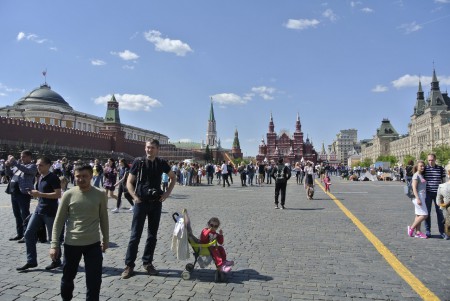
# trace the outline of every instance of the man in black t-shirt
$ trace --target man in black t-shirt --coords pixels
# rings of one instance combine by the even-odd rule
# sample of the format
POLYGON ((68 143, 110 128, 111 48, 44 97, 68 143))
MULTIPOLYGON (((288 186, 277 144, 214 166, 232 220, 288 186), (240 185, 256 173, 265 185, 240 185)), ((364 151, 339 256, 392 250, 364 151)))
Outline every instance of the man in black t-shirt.
POLYGON ((148 217, 148 235, 142 258, 143 263, 143 267, 149 275, 157 275, 158 273, 152 263, 157 240, 157 234, 161 215, 162 203, 170 196, 176 181, 176 176, 170 167, 167 161, 157 157, 159 150, 159 141, 155 139, 146 142, 145 146, 146 158, 136 158, 131 167, 127 181, 127 186, 128 192, 132 195, 135 204, 133 212, 133 218, 131 228, 131 235, 128 246, 125 261, 126 267, 122 274, 122 279, 130 278, 134 272, 135 262, 137 255, 139 243, 141 238, 146 218, 148 217), (161 177, 163 173, 168 173, 170 181, 169 186, 166 192, 162 193, 161 188, 161 177))
MULTIPOLYGON (((35 198, 38 198, 38 203, 34 212, 29 220, 24 236, 26 245, 27 257, 27 263, 23 266, 16 269, 20 271, 26 270, 37 266, 37 253, 36 249, 37 237, 37 232, 42 224, 45 224, 50 242, 52 240, 52 230, 54 221, 58 207, 58 199, 61 195, 60 179, 53 173, 49 171, 52 164, 51 160, 46 157, 41 157, 36 163, 38 171, 40 175, 36 184, 36 189, 29 191, 29 194, 35 198)), ((47 270, 53 269, 61 265, 61 260, 59 258, 46 267, 47 270)))

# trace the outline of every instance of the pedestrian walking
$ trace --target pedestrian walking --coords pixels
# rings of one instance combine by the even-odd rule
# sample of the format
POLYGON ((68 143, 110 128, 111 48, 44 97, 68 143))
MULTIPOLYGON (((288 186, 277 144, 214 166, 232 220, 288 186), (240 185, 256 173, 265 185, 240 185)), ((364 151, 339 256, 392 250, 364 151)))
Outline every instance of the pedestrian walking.
POLYGON ((281 193, 281 209, 285 209, 286 190, 287 182, 290 179, 291 175, 291 171, 287 166, 283 164, 283 158, 279 158, 276 166, 273 167, 272 172, 272 177, 275 181, 275 209, 279 209, 278 205, 279 203, 278 198, 279 200, 279 196, 281 193))
POLYGON ((109 244, 109 224, 107 208, 107 198, 104 192, 92 185, 93 171, 91 165, 78 165, 74 171, 75 180, 77 185, 64 193, 57 211, 52 234, 53 239, 51 243, 50 256, 53 261, 58 259, 61 252, 58 239, 65 224, 66 232, 64 244, 64 252, 65 264, 63 270, 63 275, 61 281, 61 296, 63 300, 70 300, 73 298, 74 280, 78 271, 80 261, 82 256, 84 259, 84 266, 86 277, 86 300, 99 300, 100 291, 102 279, 102 267, 103 259, 102 252, 105 252, 109 244), (101 230, 102 238, 100 236, 101 230))

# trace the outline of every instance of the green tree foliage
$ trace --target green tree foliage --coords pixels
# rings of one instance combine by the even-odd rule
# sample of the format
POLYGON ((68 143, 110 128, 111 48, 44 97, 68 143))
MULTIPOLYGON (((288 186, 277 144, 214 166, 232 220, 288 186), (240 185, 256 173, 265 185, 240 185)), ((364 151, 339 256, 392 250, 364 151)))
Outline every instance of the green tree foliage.
POLYGON ((398 161, 398 160, 395 156, 391 155, 388 155, 384 156, 379 156, 376 161, 389 162, 391 167, 392 166, 395 165, 398 161))
POLYGON ((212 152, 209 147, 209 145, 206 145, 204 157, 204 160, 207 162, 211 162, 212 160, 212 152))
POLYGON ((370 167, 373 163, 371 158, 364 158, 364 159, 360 164, 361 167, 366 167, 366 168, 370 167))
POLYGON ((408 165, 408 163, 411 159, 414 163, 416 161, 415 157, 414 157, 411 155, 406 155, 403 160, 403 164, 404 166, 408 165))
POLYGON ((442 145, 433 149, 433 151, 436 155, 437 161, 437 163, 444 166, 448 164, 450 159, 450 146, 446 145, 442 145))
POLYGON ((419 154, 419 159, 425 161, 426 164, 428 162, 426 162, 427 160, 427 156, 429 152, 430 151, 421 151, 420 156, 419 154))

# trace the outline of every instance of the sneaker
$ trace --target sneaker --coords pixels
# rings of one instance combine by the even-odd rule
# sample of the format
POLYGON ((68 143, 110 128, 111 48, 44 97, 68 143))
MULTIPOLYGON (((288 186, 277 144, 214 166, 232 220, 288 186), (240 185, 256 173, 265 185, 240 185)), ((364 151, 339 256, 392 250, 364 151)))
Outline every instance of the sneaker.
POLYGON ((61 261, 59 260, 57 261, 52 261, 51 264, 45 267, 46 270, 51 270, 57 268, 61 266, 61 261))
POLYGON ((226 266, 234 266, 234 261, 231 260, 231 261, 226 260, 224 264, 226 266))
POLYGON ((450 238, 446 233, 441 233, 441 235, 442 239, 447 240, 449 240, 450 238))
POLYGON ((426 235, 428 239, 429 238, 431 237, 431 232, 430 231, 426 231, 426 235))
POLYGON ((220 268, 221 270, 221 271, 225 273, 229 273, 231 271, 231 267, 229 266, 224 265, 220 268))
POLYGON ((154 276, 158 275, 158 271, 156 270, 152 264, 144 264, 143 267, 144 269, 149 275, 154 276))
POLYGON ((120 209, 118 208, 116 208, 110 211, 113 213, 118 213, 120 209))
POLYGON ((410 237, 414 237, 414 229, 409 226, 407 228, 409 238, 410 237))
POLYGON ((415 237, 417 238, 421 238, 426 239, 429 237, 425 236, 427 235, 421 232, 416 232, 415 237))
POLYGON ((134 275, 134 269, 132 267, 126 266, 126 267, 122 273, 121 276, 122 279, 127 279, 134 275))
POLYGON ((277 205, 273 208, 275 209, 279 209, 278 205, 277 205))
POLYGON ((131 206, 129 209, 129 211, 133 211, 134 210, 134 206, 131 206))
POLYGON ((285 209, 285 206, 283 205, 281 205, 281 209, 285 209))

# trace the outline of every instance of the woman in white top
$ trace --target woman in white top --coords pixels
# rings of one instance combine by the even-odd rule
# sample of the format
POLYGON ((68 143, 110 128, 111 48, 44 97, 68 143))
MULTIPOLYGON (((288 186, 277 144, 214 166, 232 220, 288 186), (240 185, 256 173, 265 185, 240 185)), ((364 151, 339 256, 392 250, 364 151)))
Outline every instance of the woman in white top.
POLYGON ((420 231, 420 227, 422 222, 427 218, 428 214, 425 202, 426 192, 426 185, 427 183, 423 176, 425 168, 425 164, 423 160, 418 160, 413 170, 414 174, 412 178, 412 185, 413 191, 415 198, 412 199, 412 203, 414 204, 415 208, 415 219, 412 225, 408 227, 408 236, 422 238, 426 239, 428 237, 420 231), (415 230, 415 235, 413 234, 415 230))

